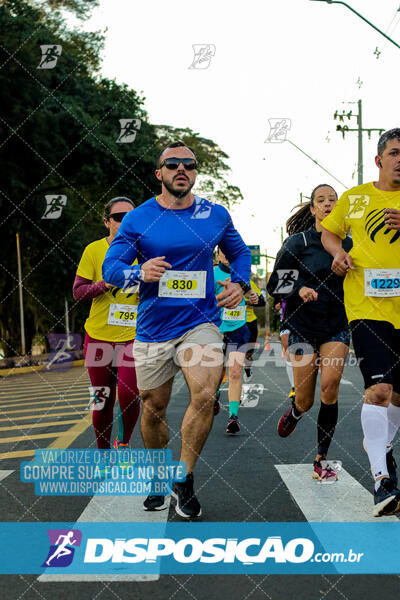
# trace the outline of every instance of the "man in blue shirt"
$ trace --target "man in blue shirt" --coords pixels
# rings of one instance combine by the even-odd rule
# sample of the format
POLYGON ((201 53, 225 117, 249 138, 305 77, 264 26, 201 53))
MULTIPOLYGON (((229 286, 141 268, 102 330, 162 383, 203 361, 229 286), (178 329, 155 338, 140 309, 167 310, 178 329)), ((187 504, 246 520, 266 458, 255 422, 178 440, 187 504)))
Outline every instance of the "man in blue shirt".
MULTIPOLYGON (((143 404, 141 424, 142 437, 146 448, 166 448, 169 439, 166 412, 170 398, 174 376, 181 369, 190 390, 190 402, 183 418, 181 429, 181 460, 186 462, 187 481, 174 483, 172 493, 176 500, 176 513, 187 518, 200 516, 201 508, 193 490, 193 468, 212 426, 215 397, 222 370, 222 337, 218 329, 221 322, 219 307, 234 308, 240 304, 249 284, 251 264, 250 252, 232 223, 231 217, 225 208, 193 195, 191 191, 196 179, 197 162, 193 151, 181 142, 176 142, 163 150, 159 157, 155 176, 161 183, 162 192, 126 215, 103 263, 103 277, 105 281, 121 288, 129 288, 140 280, 136 336, 134 354, 139 391, 143 404), (220 246, 232 265, 235 275, 232 280, 223 283, 221 293, 215 299, 212 257, 216 245, 220 246), (136 258, 139 264, 131 266, 136 258)), ((164 496, 149 496, 144 503, 145 510, 158 510, 166 508, 164 496)))

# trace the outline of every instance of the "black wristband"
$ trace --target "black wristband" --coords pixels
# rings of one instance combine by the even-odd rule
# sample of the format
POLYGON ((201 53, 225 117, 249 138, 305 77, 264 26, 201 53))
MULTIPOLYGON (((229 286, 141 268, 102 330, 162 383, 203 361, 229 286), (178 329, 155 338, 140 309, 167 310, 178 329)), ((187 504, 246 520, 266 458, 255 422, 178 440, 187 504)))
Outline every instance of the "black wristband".
POLYGON ((244 294, 251 290, 251 287, 243 281, 240 281, 235 283, 239 283, 239 284, 242 289, 244 294))

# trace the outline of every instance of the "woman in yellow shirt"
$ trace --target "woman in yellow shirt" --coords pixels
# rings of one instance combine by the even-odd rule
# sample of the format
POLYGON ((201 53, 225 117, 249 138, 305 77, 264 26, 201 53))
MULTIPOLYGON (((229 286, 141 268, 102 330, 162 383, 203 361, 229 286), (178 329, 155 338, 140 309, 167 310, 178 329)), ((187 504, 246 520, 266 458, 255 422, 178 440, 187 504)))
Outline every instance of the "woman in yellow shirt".
POLYGON ((118 231, 121 222, 126 213, 134 209, 132 201, 124 197, 116 197, 106 204, 104 210, 104 224, 109 231, 109 235, 86 246, 78 266, 73 288, 74 300, 92 300, 89 316, 85 323, 85 336, 84 351, 85 361, 93 388, 94 399, 93 410, 93 423, 98 449, 109 449, 113 420, 113 413, 117 388, 119 404, 119 436, 114 442, 115 449, 128 447, 132 433, 140 412, 139 395, 132 351, 133 341, 135 337, 137 308, 139 298, 136 289, 130 288, 122 290, 104 282, 102 278, 102 265, 108 248, 118 231))

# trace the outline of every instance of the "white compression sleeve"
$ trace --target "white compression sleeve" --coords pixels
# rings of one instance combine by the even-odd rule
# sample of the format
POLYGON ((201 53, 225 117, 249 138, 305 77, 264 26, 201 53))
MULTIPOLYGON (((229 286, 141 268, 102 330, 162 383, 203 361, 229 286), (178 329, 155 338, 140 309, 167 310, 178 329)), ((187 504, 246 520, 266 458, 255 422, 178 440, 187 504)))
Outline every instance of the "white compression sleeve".
POLYGON ((386 447, 388 436, 388 419, 386 407, 378 406, 364 403, 362 407, 361 416, 361 422, 364 435, 365 443, 373 475, 375 480, 384 475, 388 476, 386 460, 386 447))

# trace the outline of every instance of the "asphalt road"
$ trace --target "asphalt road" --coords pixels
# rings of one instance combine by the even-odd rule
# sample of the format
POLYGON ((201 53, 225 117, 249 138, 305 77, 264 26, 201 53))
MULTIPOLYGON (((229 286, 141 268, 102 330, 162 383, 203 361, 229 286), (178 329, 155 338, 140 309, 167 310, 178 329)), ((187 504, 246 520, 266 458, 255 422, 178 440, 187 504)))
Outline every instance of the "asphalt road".
MULTIPOLYGON (((287 394, 289 388, 285 369, 272 361, 255 370, 254 382, 265 386, 256 406, 239 408, 241 431, 235 436, 225 435, 227 417, 227 393, 222 391, 222 412, 215 418, 212 431, 195 469, 195 489, 203 510, 202 521, 283 521, 292 522, 307 521, 306 517, 277 470, 276 465, 312 463, 316 444, 316 422, 319 402, 317 393, 314 407, 303 419, 293 436, 285 440, 280 439, 276 432, 277 421, 288 405, 287 394)), ((94 436, 89 423, 90 414, 86 410, 89 380, 84 369, 78 367, 64 373, 39 373, 2 378, 0 382, 0 470, 15 471, 0 482, 0 517, 2 521, 76 521, 91 499, 87 497, 37 497, 32 484, 22 483, 19 476, 20 460, 30 460, 35 448, 94 448, 94 436)), ((254 576, 161 575, 157 581, 139 582, 87 582, 59 583, 39 582, 34 575, 9 575, 0 577, 0 597, 5 600, 25 598, 99 600, 134 598, 138 600, 207 599, 228 599, 315 600, 320 599, 365 600, 379 596, 399 597, 399 576, 280 575, 254 576)), ((342 461, 344 469, 369 492, 373 489, 367 458, 362 448, 360 413, 362 398, 362 380, 357 366, 346 367, 339 397, 339 421, 329 457, 342 461)), ((172 450, 175 460, 179 455, 179 425, 189 396, 180 373, 176 378, 168 415, 172 450)), ((132 447, 143 447, 138 426, 132 440, 132 447)), ((168 521, 180 520, 171 505, 168 521)), ((318 485, 311 478, 311 468, 304 487, 318 485)))

